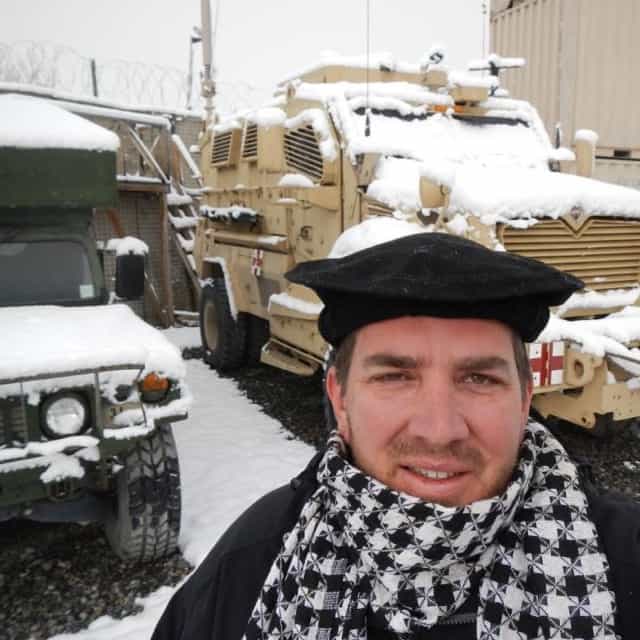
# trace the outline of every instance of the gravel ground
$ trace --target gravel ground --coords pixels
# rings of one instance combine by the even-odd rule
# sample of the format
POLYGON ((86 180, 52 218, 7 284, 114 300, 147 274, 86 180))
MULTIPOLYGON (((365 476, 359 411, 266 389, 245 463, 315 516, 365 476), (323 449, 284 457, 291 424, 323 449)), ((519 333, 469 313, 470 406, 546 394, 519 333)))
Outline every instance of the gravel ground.
POLYGON ((139 608, 135 603, 136 598, 147 595, 163 585, 178 583, 191 569, 179 554, 144 565, 127 565, 112 555, 99 525, 48 524, 25 521, 11 521, 0 524, 0 599, 0 637, 4 640, 39 640, 58 633, 78 631, 103 614, 119 618, 135 613, 139 608))
MULTIPOLYGON (((79 631, 100 615, 121 618, 137 611, 136 598, 147 595, 162 585, 177 584, 191 569, 179 554, 147 565, 128 565, 117 560, 108 548, 99 526, 68 524, 51 525, 24 521, 0 522, 0 592, 2 596, 0 611, 0 638, 8 640, 39 640, 58 633, 79 631)), ((295 436, 317 447, 322 444, 326 436, 320 377, 302 378, 264 366, 243 368, 232 376, 249 399, 262 406, 265 412, 280 421, 295 436)), ((577 429, 557 428, 556 434, 575 458, 591 463, 595 482, 604 488, 615 490, 640 499, 640 440, 634 427, 608 440, 595 440, 577 429)), ((197 350, 187 355, 198 356, 197 350)))

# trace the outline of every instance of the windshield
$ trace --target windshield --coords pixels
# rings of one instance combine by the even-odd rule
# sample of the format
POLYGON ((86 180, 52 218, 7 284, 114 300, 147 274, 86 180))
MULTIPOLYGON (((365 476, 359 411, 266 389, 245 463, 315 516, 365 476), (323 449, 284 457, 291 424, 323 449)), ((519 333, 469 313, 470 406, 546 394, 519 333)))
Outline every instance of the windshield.
MULTIPOLYGON (((377 113, 373 111, 370 120, 370 131, 367 141, 368 147, 389 156, 405 157, 437 166, 444 160, 459 166, 464 165, 481 166, 489 168, 531 168, 548 170, 549 150, 544 141, 539 138, 535 130, 519 119, 491 117, 448 116, 439 113, 413 117, 390 116, 390 112, 377 113)), ((355 131, 364 136, 366 116, 354 111, 355 131)))
POLYGON ((40 304, 69 304, 85 302, 99 295, 93 279, 86 250, 81 243, 68 240, 49 240, 21 242, 12 241, 10 234, 4 241, 0 238, 0 306, 40 304))

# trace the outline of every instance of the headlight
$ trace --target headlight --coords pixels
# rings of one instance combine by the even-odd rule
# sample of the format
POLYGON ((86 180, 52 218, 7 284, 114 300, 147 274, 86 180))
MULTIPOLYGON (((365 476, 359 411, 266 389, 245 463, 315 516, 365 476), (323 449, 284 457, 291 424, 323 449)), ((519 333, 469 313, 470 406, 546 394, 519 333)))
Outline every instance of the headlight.
POLYGON ((52 397, 45 401, 42 408, 42 412, 43 418, 42 423, 43 429, 48 436, 55 437, 62 437, 75 435, 81 432, 87 424, 89 415, 87 406, 84 400, 79 396, 75 394, 65 394, 52 397))
POLYGON ((139 385, 141 397, 144 402, 154 403, 159 402, 166 396, 169 390, 170 386, 169 380, 154 373, 150 373, 141 381, 139 385))

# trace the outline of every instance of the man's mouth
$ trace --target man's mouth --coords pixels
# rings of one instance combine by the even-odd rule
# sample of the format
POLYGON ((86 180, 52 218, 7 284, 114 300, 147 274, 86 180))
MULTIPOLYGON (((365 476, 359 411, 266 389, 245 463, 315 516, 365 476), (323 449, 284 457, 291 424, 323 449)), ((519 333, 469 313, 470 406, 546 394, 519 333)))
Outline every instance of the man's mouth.
POLYGON ((427 469, 411 466, 406 467, 411 471, 428 479, 441 480, 445 480, 456 476, 461 475, 461 472, 450 472, 427 469))

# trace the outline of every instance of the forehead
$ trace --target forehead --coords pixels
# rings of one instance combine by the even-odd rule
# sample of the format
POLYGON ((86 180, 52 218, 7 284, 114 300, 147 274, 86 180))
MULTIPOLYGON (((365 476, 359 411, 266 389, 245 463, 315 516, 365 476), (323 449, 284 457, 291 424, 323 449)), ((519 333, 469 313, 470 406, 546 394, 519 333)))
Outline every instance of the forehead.
POLYGON ((411 316, 392 319, 367 325, 357 332, 354 355, 364 357, 373 353, 386 352, 402 355, 416 356, 436 352, 441 355, 464 358, 474 355, 499 355, 511 358, 513 354, 512 330, 500 321, 465 318, 439 318, 427 316, 411 316))

